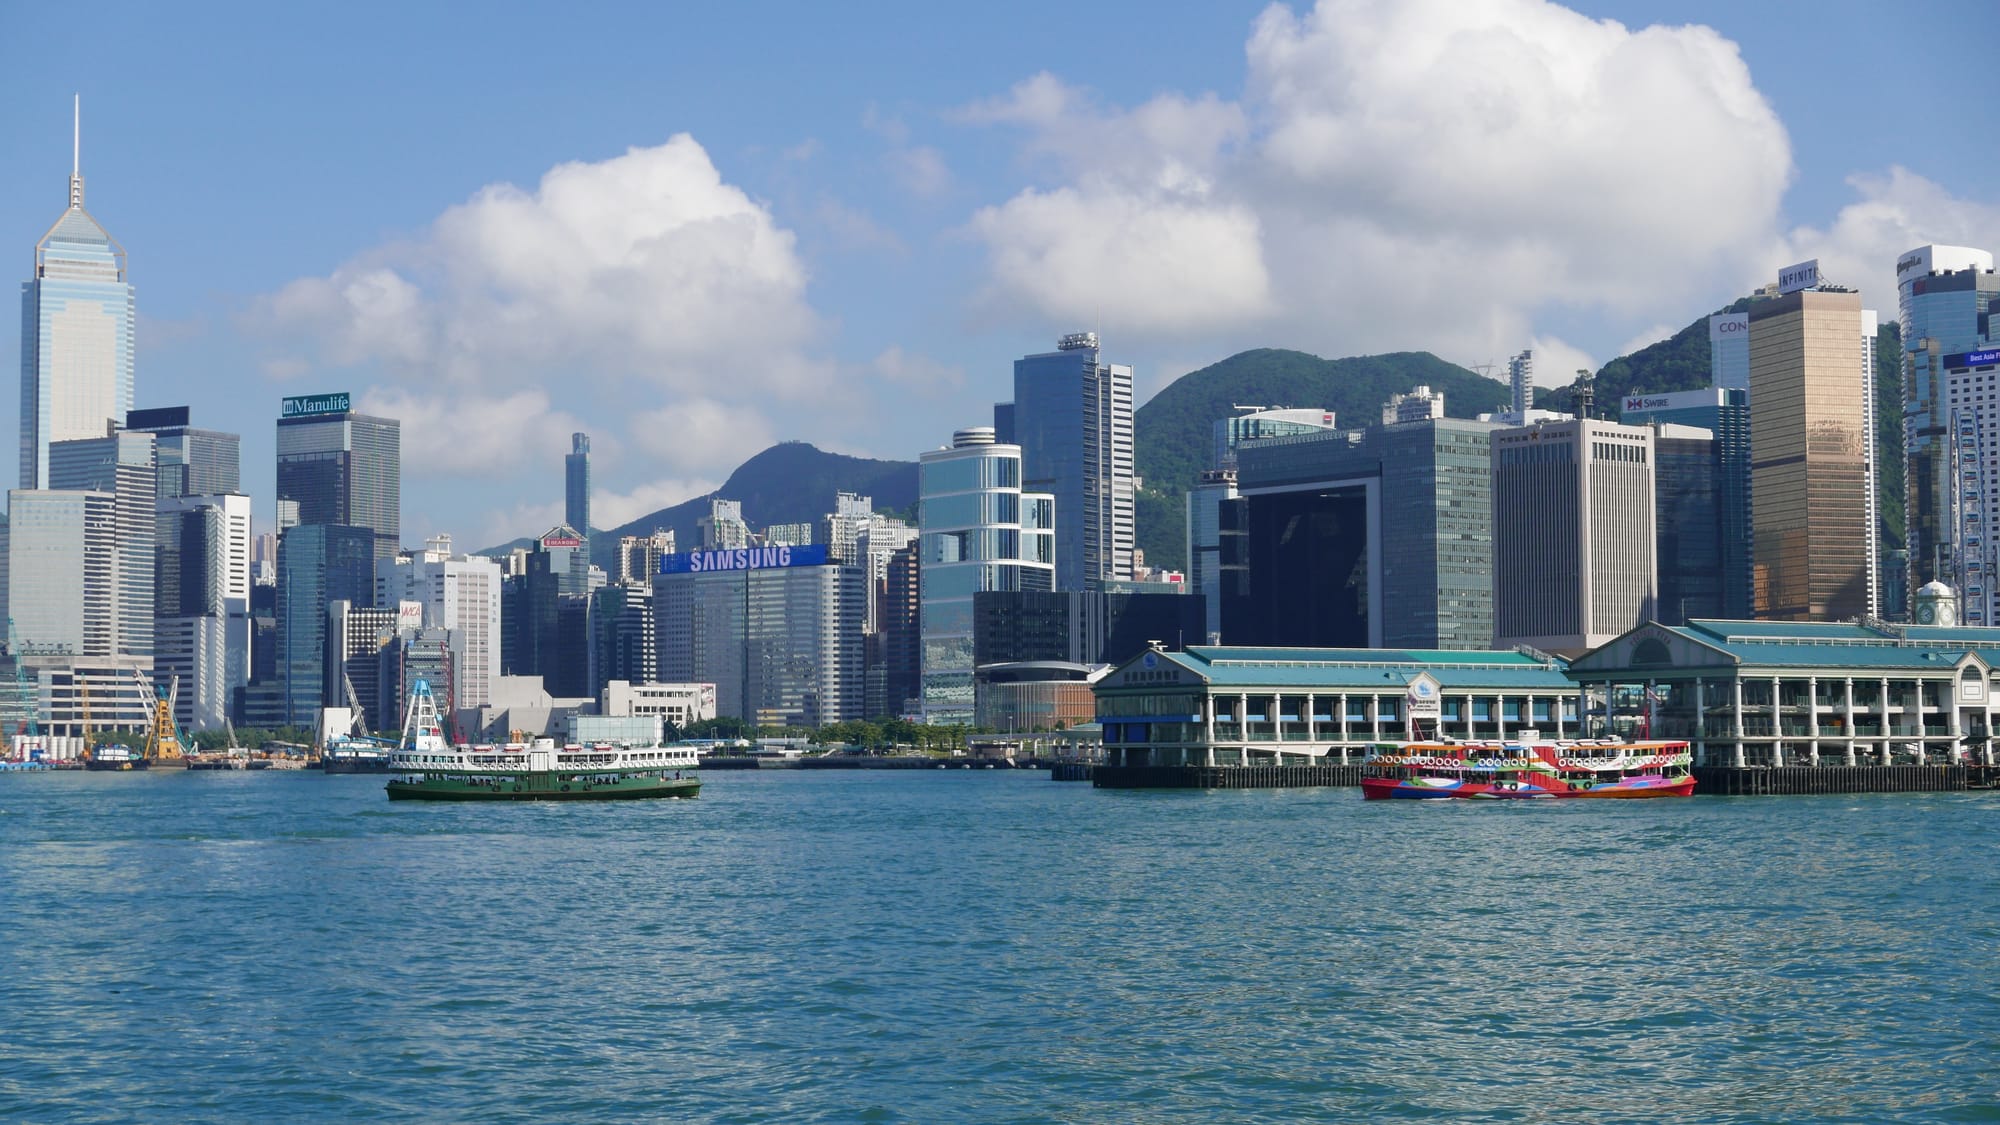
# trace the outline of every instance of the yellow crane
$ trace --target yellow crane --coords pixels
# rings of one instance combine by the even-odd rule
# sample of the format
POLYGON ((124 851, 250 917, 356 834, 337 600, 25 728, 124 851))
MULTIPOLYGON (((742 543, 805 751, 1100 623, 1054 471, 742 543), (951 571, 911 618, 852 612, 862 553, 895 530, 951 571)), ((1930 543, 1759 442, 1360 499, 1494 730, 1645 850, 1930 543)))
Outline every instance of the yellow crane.
POLYGON ((185 744, 178 729, 173 712, 178 686, 177 676, 172 680, 169 697, 160 700, 149 681, 142 680, 146 694, 153 699, 153 712, 143 753, 146 760, 152 763, 166 762, 180 764, 186 760, 185 744))
POLYGON ((83 748, 81 754, 82 759, 87 762, 93 760, 90 696, 87 683, 80 675, 73 673, 81 704, 83 748))

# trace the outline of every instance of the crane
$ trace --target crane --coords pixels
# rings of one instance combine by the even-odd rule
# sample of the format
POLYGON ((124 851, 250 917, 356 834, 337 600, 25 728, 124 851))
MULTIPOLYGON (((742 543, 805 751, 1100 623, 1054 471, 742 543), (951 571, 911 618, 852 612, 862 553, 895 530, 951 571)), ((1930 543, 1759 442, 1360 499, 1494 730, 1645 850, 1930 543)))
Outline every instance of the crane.
POLYGON ((144 749, 144 757, 149 762, 182 763, 186 758, 186 743, 174 715, 178 689, 178 675, 171 678, 169 696, 163 700, 158 697, 155 687, 148 678, 139 674, 142 698, 149 701, 149 708, 152 713, 144 749))

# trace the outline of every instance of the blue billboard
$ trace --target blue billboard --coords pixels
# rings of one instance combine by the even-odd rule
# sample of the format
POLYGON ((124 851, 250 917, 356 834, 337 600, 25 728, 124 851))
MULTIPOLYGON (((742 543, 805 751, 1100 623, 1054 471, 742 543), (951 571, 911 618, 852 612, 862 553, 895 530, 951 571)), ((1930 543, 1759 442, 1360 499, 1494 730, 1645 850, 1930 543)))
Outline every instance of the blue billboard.
POLYGON ((1944 368, 1954 370, 1990 365, 2000 363, 2000 349, 1947 355, 1943 359, 1944 368))
POLYGON ((712 550, 663 555, 660 564, 660 574, 700 573, 827 565, 829 548, 823 544, 813 545, 756 547, 727 550, 712 550))

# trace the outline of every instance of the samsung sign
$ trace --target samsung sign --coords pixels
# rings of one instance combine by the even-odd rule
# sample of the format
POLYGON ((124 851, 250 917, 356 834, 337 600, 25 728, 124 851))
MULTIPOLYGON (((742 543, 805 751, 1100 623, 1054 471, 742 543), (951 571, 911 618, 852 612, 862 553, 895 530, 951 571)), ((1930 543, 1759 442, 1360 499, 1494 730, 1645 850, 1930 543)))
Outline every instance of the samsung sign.
POLYGON ((351 410, 351 395, 346 392, 283 398, 281 408, 281 418, 304 417, 345 413, 351 410))
POLYGON ((690 552, 662 556, 659 573, 670 574, 782 568, 827 565, 827 545, 817 545, 779 546, 690 552))
POLYGON ((1944 356, 1942 362, 1945 368, 1954 370, 2000 364, 2000 349, 1995 349, 1944 356))
POLYGON ((1783 268, 1779 273, 1779 294, 1786 294, 1816 287, 1820 284, 1819 267, 1817 258, 1783 268))

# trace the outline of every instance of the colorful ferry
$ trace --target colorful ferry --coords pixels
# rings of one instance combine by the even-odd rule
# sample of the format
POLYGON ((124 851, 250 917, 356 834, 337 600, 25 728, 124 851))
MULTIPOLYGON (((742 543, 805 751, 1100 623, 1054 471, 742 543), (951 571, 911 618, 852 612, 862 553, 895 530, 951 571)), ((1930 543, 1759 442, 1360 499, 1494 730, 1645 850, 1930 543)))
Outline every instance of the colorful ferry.
POLYGON ((1378 744, 1364 758, 1361 785, 1365 799, 1529 799, 1686 797, 1695 789, 1689 745, 1684 741, 1539 740, 1535 741, 1425 742, 1378 744))
POLYGON ((401 747, 392 754, 386 791, 389 799, 452 800, 603 800, 698 796, 700 781, 692 774, 699 762, 691 746, 557 745, 549 738, 499 745, 453 746, 444 738, 428 683, 420 680, 414 684, 401 747))

